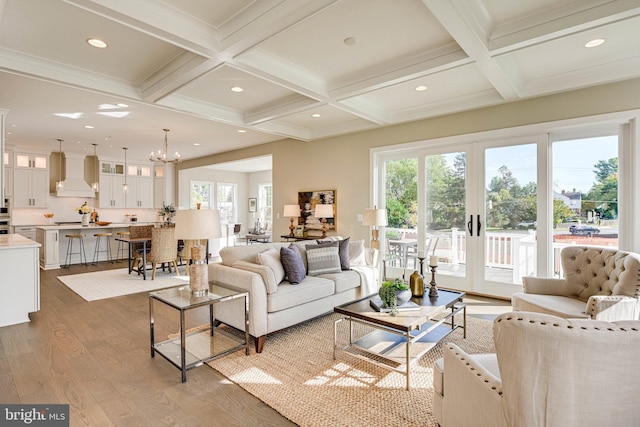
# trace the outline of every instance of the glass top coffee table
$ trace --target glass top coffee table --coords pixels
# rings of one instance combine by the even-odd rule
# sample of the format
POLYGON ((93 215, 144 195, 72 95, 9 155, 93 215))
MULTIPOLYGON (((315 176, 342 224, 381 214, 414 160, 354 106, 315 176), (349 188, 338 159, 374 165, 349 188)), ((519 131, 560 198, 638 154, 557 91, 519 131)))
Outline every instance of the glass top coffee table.
POLYGON ((337 352, 341 350, 353 356, 377 365, 400 373, 406 376, 406 390, 410 389, 410 366, 457 328, 463 328, 463 337, 466 338, 466 306, 463 302, 464 292, 438 289, 438 295, 434 297, 425 296, 421 298, 415 297, 411 299, 420 306, 416 309, 398 312, 397 316, 392 316, 388 313, 376 311, 370 304, 371 297, 334 308, 334 312, 344 316, 334 322, 334 347, 333 358, 337 359, 337 352), (348 338, 346 343, 338 343, 339 325, 345 321, 349 322, 348 338), (374 330, 358 337, 354 335, 354 323, 368 326, 374 330), (455 316, 462 310, 462 324, 456 323, 455 316))

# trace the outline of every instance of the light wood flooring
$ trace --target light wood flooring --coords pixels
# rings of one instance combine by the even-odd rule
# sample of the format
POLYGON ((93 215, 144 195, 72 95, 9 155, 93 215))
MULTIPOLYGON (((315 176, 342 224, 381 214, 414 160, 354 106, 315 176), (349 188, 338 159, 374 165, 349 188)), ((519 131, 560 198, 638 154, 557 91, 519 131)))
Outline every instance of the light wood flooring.
MULTIPOLYGON (((30 315, 32 322, 0 328, 0 402, 34 404, 70 403, 70 426, 154 426, 165 425, 188 426, 289 426, 295 425, 209 367, 203 366, 187 371, 187 383, 180 383, 180 371, 160 356, 150 358, 149 343, 149 315, 148 292, 91 302, 86 302, 57 280, 58 275, 74 274, 111 268, 125 268, 125 263, 102 263, 98 266, 73 266, 69 269, 41 271, 41 310, 30 315)), ((489 319, 509 308, 509 302, 477 297, 469 298, 469 314, 489 319)), ((164 309, 156 305, 157 337, 176 332, 177 317, 174 310, 164 309)), ((200 319, 197 314, 191 321, 194 326, 205 322, 207 312, 203 311, 200 319)), ((250 357, 260 357, 252 349, 250 357)))

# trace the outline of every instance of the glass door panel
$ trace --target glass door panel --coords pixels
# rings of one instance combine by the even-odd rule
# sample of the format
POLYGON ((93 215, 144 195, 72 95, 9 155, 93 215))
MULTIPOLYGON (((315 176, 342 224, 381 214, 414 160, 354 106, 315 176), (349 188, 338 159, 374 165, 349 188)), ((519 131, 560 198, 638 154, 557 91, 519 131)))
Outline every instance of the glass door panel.
POLYGON ((569 245, 591 245, 618 248, 619 201, 618 186, 618 135, 577 139, 553 142, 552 148, 553 162, 553 244, 554 251, 553 274, 557 277, 562 277, 562 271, 559 259, 560 250, 569 245))
POLYGON ((484 205, 485 215, 483 277, 486 282, 495 282, 509 284, 521 284, 523 276, 532 275, 536 272, 537 184, 537 144, 532 144, 519 145, 489 148, 485 149, 485 180, 484 205))
POLYGON ((465 227, 467 192, 466 164, 467 158, 465 150, 464 151, 430 155, 425 156, 425 228, 424 255, 428 263, 429 257, 434 256, 438 258, 438 285, 446 285, 467 277, 467 243, 465 227))

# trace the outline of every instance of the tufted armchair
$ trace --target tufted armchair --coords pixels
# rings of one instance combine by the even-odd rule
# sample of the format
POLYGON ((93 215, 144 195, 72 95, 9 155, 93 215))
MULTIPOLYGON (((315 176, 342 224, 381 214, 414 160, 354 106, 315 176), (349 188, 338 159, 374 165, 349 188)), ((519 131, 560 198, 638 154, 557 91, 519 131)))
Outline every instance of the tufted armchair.
POLYGON ((565 318, 588 318, 607 321, 624 320, 637 320, 640 313, 639 289, 640 283, 640 255, 618 250, 580 246, 572 246, 562 249, 561 260, 565 276, 563 279, 527 277, 523 278, 524 292, 516 293, 512 296, 512 305, 514 310, 546 313, 565 318))
POLYGON ((600 427, 640 425, 640 407, 637 403, 637 391, 640 387, 640 374, 637 355, 640 351, 640 321, 607 322, 587 319, 564 319, 542 313, 512 312, 498 316, 493 325, 496 354, 468 354, 453 343, 443 345, 444 358, 436 361, 434 369, 434 414, 441 427, 550 427, 561 426, 600 427))

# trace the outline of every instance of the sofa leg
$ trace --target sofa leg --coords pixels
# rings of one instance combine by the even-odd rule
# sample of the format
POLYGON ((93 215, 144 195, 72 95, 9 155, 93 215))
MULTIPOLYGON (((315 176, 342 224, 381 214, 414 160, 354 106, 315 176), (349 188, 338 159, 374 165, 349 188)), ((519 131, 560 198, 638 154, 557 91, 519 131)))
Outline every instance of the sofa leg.
POLYGON ((256 353, 261 353, 263 350, 266 337, 264 334, 263 336, 257 337, 254 338, 255 346, 256 353))

